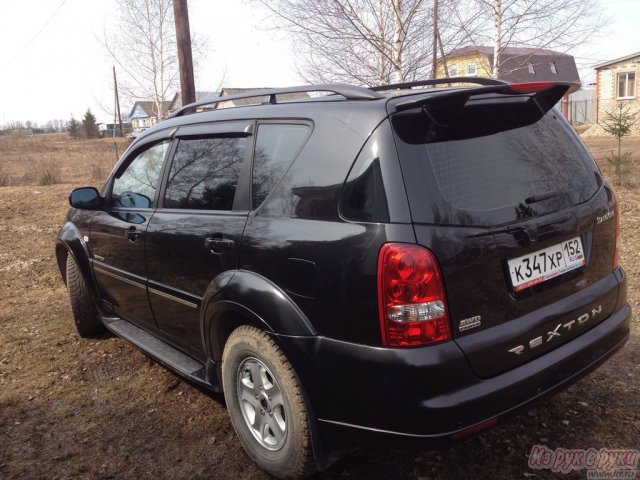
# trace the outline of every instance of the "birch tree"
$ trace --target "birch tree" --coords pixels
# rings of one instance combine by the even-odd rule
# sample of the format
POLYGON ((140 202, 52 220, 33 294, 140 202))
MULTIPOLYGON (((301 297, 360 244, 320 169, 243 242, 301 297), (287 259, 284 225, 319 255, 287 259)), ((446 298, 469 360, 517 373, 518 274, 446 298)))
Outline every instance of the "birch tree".
POLYGON ((175 30, 172 0, 116 0, 117 8, 117 20, 115 30, 110 34, 105 33, 103 42, 108 52, 119 68, 119 88, 123 95, 131 99, 151 99, 154 104, 154 114, 160 121, 165 115, 165 101, 169 100, 170 94, 178 89, 178 69, 175 30))
MULTIPOLYGON (((546 49, 555 50, 563 53, 573 49, 602 33, 609 20, 603 16, 599 0, 470 0, 469 7, 478 11, 478 15, 474 21, 478 22, 474 29, 475 44, 492 44, 494 51, 492 70, 494 79, 508 73, 501 71, 502 64, 501 57, 506 47, 528 47, 535 51, 546 49)), ((520 57, 518 67, 523 65, 529 60, 531 53, 520 57)))
POLYGON ((426 0, 259 0, 274 14, 273 19, 277 25, 292 34, 298 69, 305 80, 315 83, 331 82, 335 81, 370 85, 402 81, 412 79, 421 74, 428 59, 428 40, 424 34, 430 30, 430 19, 425 13, 426 0))
POLYGON ((458 4, 468 0, 438 0, 439 17, 438 28, 434 30, 433 13, 435 0, 254 0, 266 6, 272 12, 272 20, 276 26, 290 33, 293 39, 297 66, 302 78, 312 83, 338 82, 355 83, 369 86, 425 79, 431 76, 434 34, 442 39, 438 42, 444 45, 443 52, 448 52, 462 45, 477 33, 476 29, 484 27, 477 19, 481 12, 471 9, 457 9, 458 4))

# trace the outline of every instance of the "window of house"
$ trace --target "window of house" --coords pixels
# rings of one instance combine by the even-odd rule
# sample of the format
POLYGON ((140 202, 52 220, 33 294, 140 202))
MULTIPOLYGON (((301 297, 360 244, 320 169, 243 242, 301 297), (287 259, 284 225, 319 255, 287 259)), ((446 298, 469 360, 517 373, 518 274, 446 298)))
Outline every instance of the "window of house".
POLYGON ((558 74, 555 62, 551 62, 550 65, 551 72, 556 75, 558 74))
POLYGON ((536 74, 534 66, 532 63, 529 63, 528 66, 528 70, 530 74, 534 75, 536 74))
POLYGON ((467 65, 466 66, 466 75, 469 76, 476 76, 477 74, 477 64, 469 64, 467 65))
POLYGON ((622 73, 617 73, 617 99, 634 98, 635 96, 635 84, 636 76, 635 72, 626 72, 622 73))
POLYGON ((254 209, 260 205, 280 180, 308 135, 309 129, 308 125, 282 124, 261 124, 258 128, 253 166, 252 189, 252 204, 254 209))
POLYGON ((138 154, 120 175, 115 178, 112 190, 111 202, 114 207, 135 208, 153 208, 160 174, 164 159, 170 144, 168 140, 151 147, 138 154))
POLYGON ((452 66, 448 68, 448 76, 450 77, 454 77, 458 76, 458 67, 456 66, 452 66))
POLYGON ((239 138, 205 138, 180 140, 169 172, 164 200, 164 208, 173 208, 213 210, 232 210, 237 185, 246 151, 249 145, 249 139, 245 137, 239 138))

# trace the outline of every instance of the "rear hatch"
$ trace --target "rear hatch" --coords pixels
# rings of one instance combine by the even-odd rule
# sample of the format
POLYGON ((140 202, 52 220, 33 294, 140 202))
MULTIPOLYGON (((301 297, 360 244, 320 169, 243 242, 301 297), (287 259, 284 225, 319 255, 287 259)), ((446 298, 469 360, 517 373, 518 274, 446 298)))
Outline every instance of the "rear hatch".
POLYGON ((415 95, 390 101, 391 117, 418 243, 434 251, 443 273, 453 334, 478 377, 487 378, 527 362, 585 332, 611 314, 617 301, 618 285, 612 274, 616 239, 616 213, 614 196, 578 137, 554 106, 569 86, 522 84, 447 91, 424 95, 415 95))

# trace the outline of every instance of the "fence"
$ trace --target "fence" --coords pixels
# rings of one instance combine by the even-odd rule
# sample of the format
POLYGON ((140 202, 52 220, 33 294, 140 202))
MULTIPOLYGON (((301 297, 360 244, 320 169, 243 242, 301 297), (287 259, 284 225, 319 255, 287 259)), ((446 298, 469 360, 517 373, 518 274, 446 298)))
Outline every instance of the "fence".
POLYGON ((568 100, 564 98, 560 101, 559 106, 562 112, 566 115, 568 120, 573 124, 596 124, 597 108, 596 93, 595 89, 589 89, 579 91, 569 95, 568 100))

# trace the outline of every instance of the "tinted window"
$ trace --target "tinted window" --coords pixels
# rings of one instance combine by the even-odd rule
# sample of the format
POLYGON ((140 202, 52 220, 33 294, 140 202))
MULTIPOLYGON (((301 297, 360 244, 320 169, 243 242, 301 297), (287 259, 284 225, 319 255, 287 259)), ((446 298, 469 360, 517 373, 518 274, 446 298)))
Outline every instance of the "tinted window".
POLYGON ((390 220, 389 210, 381 165, 381 158, 394 159, 393 154, 387 150, 391 139, 380 135, 382 129, 378 129, 367 142, 358 157, 345 184, 341 199, 340 208, 342 215, 346 218, 351 220, 371 222, 386 222, 390 220))
POLYGON ((164 207, 171 208, 206 209, 211 210, 231 210, 242 165, 248 144, 248 138, 207 138, 180 140, 171 167, 168 178, 164 202, 164 207))
MULTIPOLYGON (((472 225, 497 225, 544 214, 586 201, 598 190, 600 178, 597 168, 585 150, 573 137, 568 124, 553 110, 537 122, 527 126, 490 134, 461 139, 400 145, 402 163, 414 221, 472 225)), ((420 128, 416 120, 411 129, 426 129, 425 121, 420 128)))
POLYGON ((486 136, 455 141, 426 144, 426 152, 431 162, 440 191, 452 206, 460 209, 482 211, 518 205, 533 196, 556 191, 563 192, 571 198, 572 203, 579 203, 589 198, 597 189, 593 163, 589 165, 582 160, 582 154, 550 117, 546 116, 540 121, 530 126, 486 136))
POLYGON ((305 125, 273 124, 261 124, 258 129, 253 169, 252 202, 253 208, 257 208, 280 180, 291 162, 303 143, 308 134, 309 127, 305 125))
POLYGON ((111 202, 114 207, 137 208, 151 208, 155 206, 155 195, 164 158, 171 142, 165 141, 150 148, 139 154, 120 175, 115 178, 112 191, 111 202))

